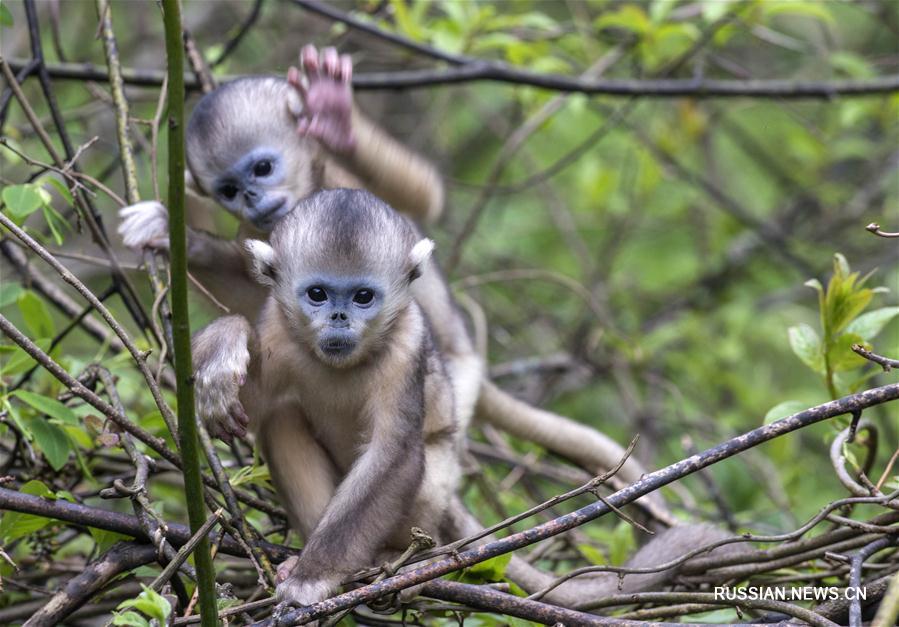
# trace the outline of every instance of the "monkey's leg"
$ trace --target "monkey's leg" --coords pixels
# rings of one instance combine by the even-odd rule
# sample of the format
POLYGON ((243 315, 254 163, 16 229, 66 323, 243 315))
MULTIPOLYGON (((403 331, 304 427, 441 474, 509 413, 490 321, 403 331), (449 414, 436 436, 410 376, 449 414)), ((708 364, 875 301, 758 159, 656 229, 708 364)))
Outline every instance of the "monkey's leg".
MULTIPOLYGON (((328 504, 322 518, 307 542, 294 570, 287 580, 278 585, 277 594, 280 599, 294 604, 306 605, 323 600, 338 587, 344 577, 371 563, 379 549, 383 547, 396 527, 397 513, 404 511, 414 497, 421 481, 424 457, 420 431, 415 431, 413 421, 393 407, 389 409, 372 408, 373 433, 365 451, 356 461, 328 504)), ((281 446, 282 454, 292 455, 292 472, 299 474, 306 472, 306 460, 281 446)), ((377 402, 391 405, 389 398, 379 398, 377 402)), ((286 475, 279 469, 279 476, 286 475)))
POLYGON ((257 430, 257 441, 292 527, 308 541, 323 516, 328 504, 334 496, 339 482, 339 473, 328 454, 314 437, 295 407, 281 407, 273 411, 261 421, 257 430))

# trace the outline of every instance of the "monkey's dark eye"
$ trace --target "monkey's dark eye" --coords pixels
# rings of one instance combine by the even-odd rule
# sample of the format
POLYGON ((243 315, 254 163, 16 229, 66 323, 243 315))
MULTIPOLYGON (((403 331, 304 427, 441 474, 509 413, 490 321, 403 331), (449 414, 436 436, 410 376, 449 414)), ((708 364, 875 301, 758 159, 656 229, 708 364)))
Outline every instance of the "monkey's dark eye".
POLYGON ((272 165, 271 161, 267 160, 263 160, 256 163, 253 170, 255 176, 260 177, 265 177, 272 173, 272 165))
POLYGON ((374 297, 373 291, 369 289, 360 289, 354 294, 353 301, 358 304, 365 305, 371 303, 374 297))
POLYGON ((314 286, 309 288, 308 288, 306 293, 308 298, 312 301, 318 303, 323 302, 327 300, 327 294, 324 289, 318 286, 314 286))
POLYGON ((236 196, 239 190, 235 185, 231 184, 226 184, 219 188, 219 192, 222 196, 228 200, 233 200, 236 196))

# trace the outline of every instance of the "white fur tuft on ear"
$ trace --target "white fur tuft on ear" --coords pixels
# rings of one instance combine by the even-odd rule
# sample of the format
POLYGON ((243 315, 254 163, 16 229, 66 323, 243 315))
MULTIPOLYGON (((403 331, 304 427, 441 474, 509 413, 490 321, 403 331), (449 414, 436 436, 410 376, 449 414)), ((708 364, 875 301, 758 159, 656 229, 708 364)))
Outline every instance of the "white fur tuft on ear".
POLYGON ((422 275, 424 265, 431 255, 435 245, 433 241, 427 238, 423 238, 415 244, 409 254, 410 269, 408 277, 410 282, 422 275))
POLYGON ((413 266, 421 266, 431 255, 435 247, 434 242, 430 239, 424 238, 415 244, 410 253, 409 257, 413 266))
POLYGON ((269 244, 263 241, 250 239, 245 241, 244 245, 251 258, 252 266, 252 272, 257 281, 263 285, 272 286, 275 284, 276 273, 275 266, 275 251, 269 244))

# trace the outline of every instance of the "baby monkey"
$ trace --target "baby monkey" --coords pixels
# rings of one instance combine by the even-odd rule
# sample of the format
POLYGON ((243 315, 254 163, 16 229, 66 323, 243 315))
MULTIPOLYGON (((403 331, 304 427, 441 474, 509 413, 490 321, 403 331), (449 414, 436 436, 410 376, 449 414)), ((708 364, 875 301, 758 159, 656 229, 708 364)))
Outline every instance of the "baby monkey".
MULTIPOLYGON (((219 382, 214 380, 222 370, 238 373, 231 383, 253 421, 251 425, 293 528, 307 540, 299 558, 285 563, 279 571, 278 599, 303 606, 327 599, 350 574, 405 550, 412 525, 422 528, 440 542, 458 539, 482 529, 457 498, 465 433, 454 406, 459 394, 432 337, 429 323, 410 290, 421 275, 432 252, 433 242, 420 236, 410 222, 368 192, 340 189, 314 194, 277 224, 268 242, 248 240, 254 275, 270 292, 255 328, 240 316, 223 317, 202 330, 193 341, 197 399, 201 409, 220 401, 219 382)), ((635 555, 629 566, 644 567, 665 563, 694 548, 698 539, 719 539, 722 533, 710 527, 676 527, 664 532, 635 555)), ((546 600, 568 606, 615 593, 619 577, 605 572, 566 582, 547 595, 546 600)), ((552 583, 553 577, 514 555, 505 574, 531 593, 552 583)), ((671 572, 627 576, 622 591, 635 591, 665 584, 671 572)), ((213 428, 226 412, 204 416, 213 428)))
POLYGON ((222 318, 200 332, 193 342, 199 396, 207 388, 206 374, 217 372, 220 361, 238 361, 228 369, 248 373, 240 396, 293 527, 307 539, 302 554, 276 592, 281 600, 304 605, 326 599, 348 575, 376 562, 382 550, 402 551, 408 544, 411 525, 437 532, 457 487, 463 434, 455 420, 452 387, 421 310, 411 295, 411 284, 420 276, 434 244, 418 235, 412 224, 368 192, 341 189, 317 193, 277 223, 268 242, 248 240, 255 277, 271 291, 255 328, 238 315, 222 318), (234 353, 235 338, 244 338, 246 349, 234 353))

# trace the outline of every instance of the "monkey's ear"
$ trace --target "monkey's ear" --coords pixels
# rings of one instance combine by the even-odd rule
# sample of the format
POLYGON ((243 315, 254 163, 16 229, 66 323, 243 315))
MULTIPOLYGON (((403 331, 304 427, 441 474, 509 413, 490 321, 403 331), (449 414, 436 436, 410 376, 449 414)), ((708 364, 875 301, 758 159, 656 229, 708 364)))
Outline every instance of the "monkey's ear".
POLYGON ((410 282, 421 276, 425 264, 430 257, 434 249, 435 245, 433 241, 427 238, 423 238, 415 244, 409 254, 409 262, 410 264, 409 277, 410 282))
POLYGON ((269 244, 263 241, 250 239, 246 241, 244 245, 250 255, 252 263, 252 273, 255 279, 263 285, 271 287, 275 285, 277 276, 275 265, 275 251, 269 244))
POLYGON ((207 195, 198 185, 190 169, 186 168, 184 174, 186 191, 200 197, 206 197, 207 195))

